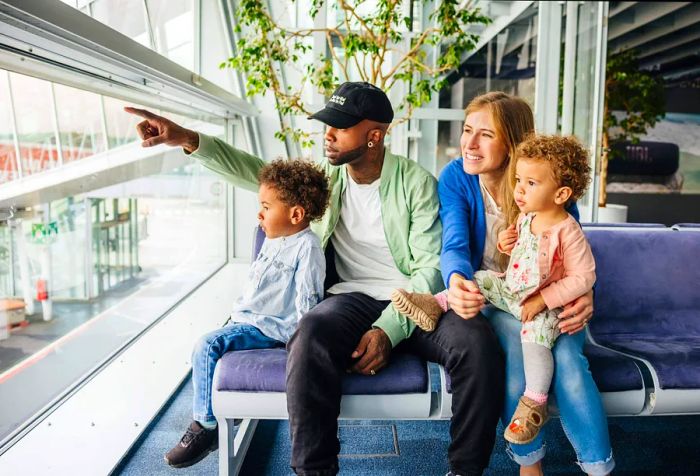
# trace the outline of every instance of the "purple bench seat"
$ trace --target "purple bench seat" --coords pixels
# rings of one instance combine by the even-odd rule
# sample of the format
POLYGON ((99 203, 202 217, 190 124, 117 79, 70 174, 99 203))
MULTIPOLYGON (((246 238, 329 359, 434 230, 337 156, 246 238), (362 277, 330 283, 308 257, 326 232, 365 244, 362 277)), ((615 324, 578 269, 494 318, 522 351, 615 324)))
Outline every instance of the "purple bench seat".
POLYGON ((598 280, 595 293, 595 316, 590 325, 591 336, 598 344, 643 361, 649 369, 655 387, 650 402, 650 413, 696 413, 700 411, 700 234, 690 231, 668 229, 663 231, 641 230, 587 230, 587 235, 596 258, 598 280))
MULTIPOLYGON (((225 354, 221 364, 222 368, 215 383, 216 390, 221 391, 252 392, 285 392, 285 375, 287 354, 284 348, 273 349, 238 351, 225 354)), ((374 376, 367 376, 356 374, 348 374, 343 381, 343 395, 365 395, 388 394, 423 393, 428 391, 429 380, 426 363, 414 355, 395 353, 388 367, 374 376)))
MULTIPOLYGON (((637 364, 633 359, 604 348, 587 344, 584 351, 589 361, 591 371, 599 391, 604 392, 613 392, 637 390, 642 390, 644 387, 644 381, 640 370, 637 364)), ((448 374, 446 377, 446 390, 451 394, 451 382, 448 374)))
MULTIPOLYGON (((594 345, 586 344, 584 351, 589 361, 591 372, 598 388, 602 395, 604 405, 608 415, 632 415, 640 413, 644 408, 646 398, 645 393, 645 385, 642 373, 639 366, 644 364, 617 352, 594 345)), ((441 374, 443 382, 443 407, 441 411, 445 417, 452 413, 448 407, 451 403, 451 381, 447 372, 441 374)), ((556 407, 553 411, 556 416, 556 407)))

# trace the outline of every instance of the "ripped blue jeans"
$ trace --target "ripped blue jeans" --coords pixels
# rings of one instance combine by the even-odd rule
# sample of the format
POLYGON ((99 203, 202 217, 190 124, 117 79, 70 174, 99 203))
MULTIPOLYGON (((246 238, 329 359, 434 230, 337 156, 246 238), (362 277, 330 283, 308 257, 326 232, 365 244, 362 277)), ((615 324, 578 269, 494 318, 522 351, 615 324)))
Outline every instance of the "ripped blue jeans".
MULTIPOLYGON (((585 338, 585 332, 579 332, 573 335, 563 334, 556 341, 553 351, 555 366, 551 392, 558 407, 562 426, 577 455, 578 463, 582 470, 591 475, 605 475, 610 473, 615 466, 610 443, 606 415, 600 395, 590 372, 587 359, 583 353, 585 338)), ((503 412, 501 418, 504 426, 508 424, 525 389, 525 382, 521 341, 520 336, 521 322, 511 315, 489 304, 482 312, 492 326, 506 355, 506 395, 503 412)), ((522 466, 529 466, 541 460, 545 454, 545 446, 542 431, 532 442, 524 445, 509 444, 508 453, 513 461, 522 466)))

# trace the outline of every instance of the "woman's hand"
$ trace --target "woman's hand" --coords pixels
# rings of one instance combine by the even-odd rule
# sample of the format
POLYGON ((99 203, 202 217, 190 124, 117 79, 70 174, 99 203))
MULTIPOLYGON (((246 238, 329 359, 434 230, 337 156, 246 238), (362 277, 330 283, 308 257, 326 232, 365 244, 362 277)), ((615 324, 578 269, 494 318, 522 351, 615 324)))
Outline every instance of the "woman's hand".
POLYGON ((515 224, 511 224, 508 228, 499 232, 498 235, 498 243, 497 247, 500 252, 509 255, 514 247, 516 242, 518 238, 518 233, 516 229, 515 224))
POLYGON ((485 300, 478 287, 474 282, 469 280, 458 274, 454 273, 450 278, 450 284, 448 292, 448 302, 451 309, 458 315, 464 319, 474 318, 485 305, 485 300))
POLYGON ((574 334, 584 329, 586 325, 593 315, 593 290, 581 296, 565 306, 564 311, 559 314, 560 323, 559 328, 562 333, 574 334))

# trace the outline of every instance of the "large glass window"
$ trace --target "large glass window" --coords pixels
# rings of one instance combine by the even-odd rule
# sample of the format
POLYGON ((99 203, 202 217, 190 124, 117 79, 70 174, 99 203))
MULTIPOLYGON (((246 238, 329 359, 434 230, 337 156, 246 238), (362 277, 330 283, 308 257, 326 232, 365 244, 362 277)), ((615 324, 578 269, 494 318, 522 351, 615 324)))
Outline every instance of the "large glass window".
POLYGON ((59 159, 54 126, 53 105, 50 82, 14 73, 10 73, 9 77, 13 98, 20 150, 21 172, 24 177, 53 167, 58 164, 59 159))
POLYGON ((158 52, 184 67, 190 70, 195 70, 194 63, 194 21, 192 0, 147 0, 148 11, 156 48, 158 52))
POLYGON ((90 4, 92 16, 99 21, 105 24, 147 47, 151 48, 151 43, 146 25, 143 0, 96 0, 90 4))
POLYGON ((118 99, 107 97, 103 97, 104 103, 108 143, 110 148, 116 147, 138 140, 138 134, 135 127, 141 120, 138 116, 124 113, 123 107, 130 106, 141 107, 118 99))
POLYGON ((14 131, 13 126, 14 119, 12 114, 9 84, 9 77, 6 71, 0 70, 0 183, 12 180, 17 177, 17 162, 14 131))
MULTIPOLYGON (((142 119, 124 112, 124 105, 143 107, 133 103, 0 69, 0 184, 25 176, 27 185, 41 190, 28 199, 26 191, 18 190, 16 200, 5 195, 5 203, 15 203, 12 219, 0 221, 0 448, 68 394, 149 328, 227 262, 230 233, 235 232, 228 213, 228 185, 218 176, 174 147, 141 148, 135 125, 142 119), (49 177, 37 174, 58 167, 49 177)), ((131 0, 63 0, 81 12, 65 9, 79 17, 88 14, 132 39, 193 70, 211 71, 227 56, 218 2, 171 1, 131 0), (195 55, 195 18, 218 22, 206 35, 217 47, 195 55), (195 16, 194 3, 202 10, 195 16)), ((225 120, 193 118, 180 114, 162 113, 175 122, 223 139, 228 125, 225 120)), ((230 81, 231 73, 217 71, 222 84, 230 81)), ((253 223, 256 217, 249 207, 241 211, 253 223)))
POLYGON ((107 145, 103 127, 102 105, 100 96, 92 93, 61 85, 55 83, 54 90, 58 120, 58 127, 62 148, 63 162, 65 163, 98 153, 106 150, 107 145))
POLYGON ((700 222, 700 71, 697 60, 700 43, 697 33, 700 29, 700 4, 689 2, 644 2, 629 4, 625 2, 610 2, 607 41, 607 64, 606 113, 621 120, 630 114, 656 116, 656 121, 644 121, 643 133, 635 134, 637 140, 615 140, 628 131, 624 122, 606 130, 610 141, 611 153, 609 157, 607 184, 607 202, 628 206, 628 220, 671 224, 679 222, 700 222), (624 109, 629 103, 624 97, 644 95, 644 101, 637 101, 631 112, 624 109))
MULTIPOLYGON (((222 179, 175 149, 151 149, 151 155, 144 157, 135 128, 139 118, 123 112, 124 101, 0 70, 0 150, 4 176, 13 175, 15 143, 11 105, 14 104, 23 171, 26 176, 59 165, 59 149, 64 163, 86 158, 96 153, 125 155, 137 153, 142 162, 119 174, 123 181, 105 188, 91 189, 86 179, 84 192, 19 210, 11 221, 0 222, 0 383, 0 409, 0 445, 123 347, 227 261, 227 240, 226 186, 222 179), (56 145, 56 129, 62 145, 56 145)), ((165 115, 186 126, 194 124, 212 135, 224 137, 224 123, 202 123, 174 114, 165 115)), ((70 169, 80 175, 79 166, 70 169)))
MULTIPOLYGON (((83 378, 162 315, 226 261, 226 188, 221 178, 184 156, 176 168, 77 196, 67 197, 25 212, 11 223, 0 224, 0 301, 7 310, 2 313, 0 341, 0 408, 5 408, 0 419, 0 442, 83 378)), ((160 160, 157 155, 144 160, 160 160)))
MULTIPOLYGON (((457 71, 448 76, 449 86, 440 92, 439 104, 440 108, 457 109, 464 109, 474 97, 490 91, 502 91, 519 96, 532 105, 534 104, 538 17, 536 7, 532 6, 523 13, 466 60, 457 71)), ((450 160, 460 155, 459 142, 462 131, 462 121, 439 121, 438 126, 438 145, 437 168, 438 172, 450 160)))

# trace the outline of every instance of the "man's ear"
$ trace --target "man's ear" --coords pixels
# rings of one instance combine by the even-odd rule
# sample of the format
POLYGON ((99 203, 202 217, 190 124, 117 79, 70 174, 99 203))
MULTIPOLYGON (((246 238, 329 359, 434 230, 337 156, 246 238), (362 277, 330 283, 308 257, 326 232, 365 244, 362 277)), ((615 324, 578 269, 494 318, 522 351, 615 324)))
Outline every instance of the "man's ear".
POLYGON ((305 218, 305 209, 298 205, 296 205, 290 208, 290 222, 294 225, 301 223, 305 218))
POLYGON ((573 192, 571 188, 567 186, 558 188, 555 194, 555 203, 558 205, 562 205, 566 203, 571 197, 573 192))
POLYGON ((367 136, 367 142, 371 141, 375 144, 379 143, 384 137, 385 133, 381 129, 377 128, 369 130, 367 136))

